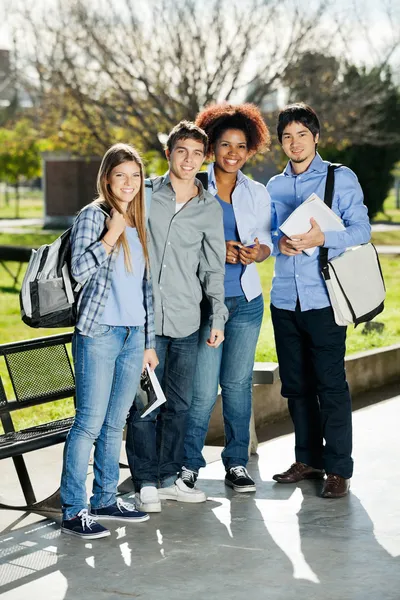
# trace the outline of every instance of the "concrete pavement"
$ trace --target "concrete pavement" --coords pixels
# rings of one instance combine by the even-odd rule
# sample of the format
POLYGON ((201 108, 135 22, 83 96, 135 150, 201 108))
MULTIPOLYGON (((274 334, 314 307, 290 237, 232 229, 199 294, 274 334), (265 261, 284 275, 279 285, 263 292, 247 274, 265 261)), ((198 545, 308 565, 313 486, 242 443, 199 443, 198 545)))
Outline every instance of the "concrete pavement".
MULTIPOLYGON (((59 534, 59 520, 9 511, 0 511, 0 591, 4 600, 38 599, 43 600, 121 600, 132 598, 175 600, 231 599, 236 600, 400 600, 400 496, 398 480, 400 389, 398 385, 388 390, 373 393, 355 402, 354 421, 354 456, 356 465, 351 494, 341 500, 323 500, 318 497, 320 483, 304 482, 297 485, 278 485, 271 480, 272 474, 289 466, 292 460, 294 439, 288 421, 269 426, 260 434, 270 439, 259 445, 258 456, 251 458, 249 469, 257 481, 257 494, 238 494, 223 486, 224 469, 219 459, 219 448, 206 448, 208 464, 197 484, 209 495, 206 504, 193 505, 164 502, 162 514, 152 515, 149 522, 112 528, 112 537, 88 543, 59 534)), ((54 491, 60 472, 62 447, 56 447, 26 455, 35 472, 34 483, 39 495, 54 491)), ((1 496, 18 501, 18 490, 11 461, 2 461, 0 466, 2 475, 1 496)), ((122 490, 130 487, 126 471, 122 471, 122 490)))

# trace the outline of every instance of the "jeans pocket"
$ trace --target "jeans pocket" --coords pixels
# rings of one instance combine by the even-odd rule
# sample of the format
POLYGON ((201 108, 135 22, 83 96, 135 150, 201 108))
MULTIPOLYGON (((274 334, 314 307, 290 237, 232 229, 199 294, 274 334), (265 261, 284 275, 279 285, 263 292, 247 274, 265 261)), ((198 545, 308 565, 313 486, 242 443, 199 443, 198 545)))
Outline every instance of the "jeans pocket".
POLYGON ((113 326, 111 326, 103 324, 97 324, 93 329, 90 336, 91 337, 97 338, 105 336, 113 330, 113 326))

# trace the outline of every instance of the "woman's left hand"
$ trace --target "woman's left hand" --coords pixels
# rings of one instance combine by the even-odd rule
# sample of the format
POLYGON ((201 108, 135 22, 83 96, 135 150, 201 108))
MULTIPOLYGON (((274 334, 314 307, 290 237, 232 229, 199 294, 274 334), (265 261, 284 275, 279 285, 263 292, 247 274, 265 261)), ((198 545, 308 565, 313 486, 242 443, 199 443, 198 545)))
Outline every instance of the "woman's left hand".
POLYGON ((249 247, 243 246, 239 251, 239 260, 243 265, 247 266, 255 261, 259 258, 260 244, 258 238, 255 238, 254 243, 255 241, 254 247, 249 247))
POLYGON ((143 366, 142 371, 144 371, 146 367, 147 363, 153 372, 159 363, 159 361, 156 352, 154 349, 148 349, 144 351, 143 364, 143 366))

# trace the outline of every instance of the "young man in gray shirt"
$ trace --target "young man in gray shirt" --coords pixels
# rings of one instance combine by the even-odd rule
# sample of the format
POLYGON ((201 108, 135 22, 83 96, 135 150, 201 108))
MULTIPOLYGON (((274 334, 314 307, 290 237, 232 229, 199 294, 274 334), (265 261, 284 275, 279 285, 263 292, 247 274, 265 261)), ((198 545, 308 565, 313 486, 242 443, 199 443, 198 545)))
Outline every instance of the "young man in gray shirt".
POLYGON ((153 286, 156 334, 156 351, 160 362, 155 371, 167 398, 167 403, 142 419, 139 414, 140 402, 136 398, 128 418, 128 430, 126 446, 129 463, 140 507, 149 512, 161 512, 160 498, 188 502, 202 502, 206 500, 205 494, 194 486, 189 487, 181 477, 181 471, 187 416, 192 397, 192 386, 196 364, 200 318, 200 303, 204 292, 211 305, 210 334, 207 344, 216 349, 224 339, 224 327, 228 314, 224 300, 225 246, 222 211, 214 197, 206 191, 196 176, 205 158, 208 140, 204 131, 190 122, 182 121, 169 134, 166 152, 170 170, 162 177, 156 178, 153 183, 153 193, 148 225, 150 264, 153 286))

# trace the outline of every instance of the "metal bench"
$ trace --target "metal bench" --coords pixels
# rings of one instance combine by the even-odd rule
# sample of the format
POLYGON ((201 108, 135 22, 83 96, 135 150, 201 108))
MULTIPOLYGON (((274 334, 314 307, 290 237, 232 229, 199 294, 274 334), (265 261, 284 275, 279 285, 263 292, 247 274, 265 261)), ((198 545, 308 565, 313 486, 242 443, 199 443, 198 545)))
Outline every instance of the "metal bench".
POLYGON ((26 506, 13 506, 0 503, 0 508, 40 512, 60 512, 59 490, 45 500, 37 502, 25 462, 22 454, 64 442, 73 422, 73 417, 42 424, 19 431, 15 431, 12 415, 13 411, 27 408, 57 400, 75 397, 75 381, 71 363, 66 346, 72 342, 72 332, 0 345, 0 356, 4 359, 16 399, 8 399, 2 379, 0 377, 0 417, 5 434, 0 435, 0 459, 12 458, 26 502, 26 506))
POLYGON ((16 287, 18 280, 23 264, 29 262, 32 250, 28 247, 16 246, 0 245, 0 263, 13 280, 13 284, 14 288, 16 287), (12 272, 6 263, 8 262, 17 262, 19 263, 16 274, 12 272))

